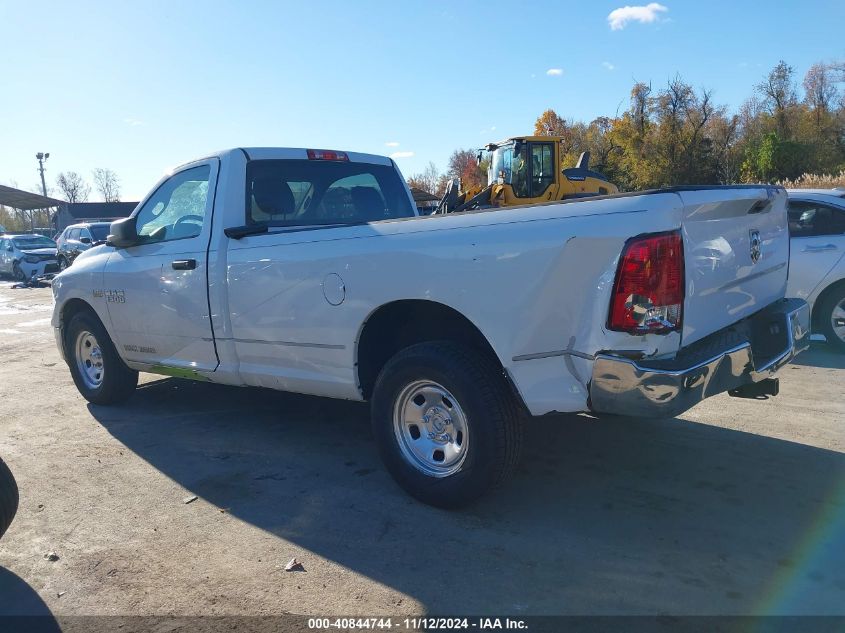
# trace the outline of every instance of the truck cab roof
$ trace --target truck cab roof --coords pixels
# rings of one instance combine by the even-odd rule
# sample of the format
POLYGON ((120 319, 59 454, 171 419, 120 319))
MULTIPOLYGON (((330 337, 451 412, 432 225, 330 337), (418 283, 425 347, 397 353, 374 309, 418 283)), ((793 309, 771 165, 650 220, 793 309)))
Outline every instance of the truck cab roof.
POLYGON ((389 166, 396 166, 391 158, 381 155, 341 150, 310 148, 272 147, 238 147, 218 151, 179 165, 175 169, 191 163, 213 157, 224 158, 222 157, 236 153, 243 154, 247 160, 342 160, 351 162, 368 163, 389 166))

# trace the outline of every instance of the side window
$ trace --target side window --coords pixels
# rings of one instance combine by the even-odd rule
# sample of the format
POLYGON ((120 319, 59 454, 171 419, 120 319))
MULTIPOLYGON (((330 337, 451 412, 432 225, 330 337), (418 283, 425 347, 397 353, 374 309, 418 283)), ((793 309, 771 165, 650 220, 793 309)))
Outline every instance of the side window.
POLYGON ((531 166, 532 172, 530 197, 537 197, 542 195, 554 180, 553 165, 553 145, 549 143, 533 143, 531 149, 531 166))
POLYGON ((158 242, 197 237, 201 232, 204 220, 208 193, 210 170, 208 164, 179 172, 164 182, 146 202, 136 215, 136 229, 139 236, 147 238, 146 242, 158 242))
POLYGON ((85 238, 91 239, 91 235, 88 229, 87 228, 84 228, 80 229, 80 239, 85 238))
POLYGON ((810 202, 790 201, 788 208, 789 228, 791 237, 806 237, 830 235, 837 235, 845 233, 845 210, 832 207, 819 203, 810 202))
POLYGON ((68 238, 66 238, 70 240, 74 240, 78 241, 79 239, 79 234, 80 232, 78 228, 74 228, 69 230, 68 238))

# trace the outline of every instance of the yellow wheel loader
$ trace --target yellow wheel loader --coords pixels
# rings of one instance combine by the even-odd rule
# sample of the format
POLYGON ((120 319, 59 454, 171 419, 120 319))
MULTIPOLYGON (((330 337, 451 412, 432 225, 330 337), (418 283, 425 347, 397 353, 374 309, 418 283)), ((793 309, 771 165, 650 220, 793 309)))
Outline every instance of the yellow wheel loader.
POLYGON ((489 161, 488 182, 486 187, 461 191, 460 179, 455 179, 450 182, 443 197, 434 213, 448 213, 481 208, 527 205, 573 198, 618 193, 618 188, 607 180, 603 174, 589 169, 589 152, 582 153, 576 166, 572 168, 561 169, 561 137, 551 136, 529 136, 511 138, 499 143, 488 144, 477 156, 481 163, 485 150, 489 161))

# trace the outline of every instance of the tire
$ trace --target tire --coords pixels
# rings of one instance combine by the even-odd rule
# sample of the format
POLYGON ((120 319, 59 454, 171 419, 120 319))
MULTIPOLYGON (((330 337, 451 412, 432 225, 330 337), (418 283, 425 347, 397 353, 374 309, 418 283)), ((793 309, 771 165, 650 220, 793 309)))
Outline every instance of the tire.
POLYGON ((24 273, 20 267, 19 262, 15 261, 13 264, 12 275, 15 280, 19 282, 23 282, 27 280, 24 273))
POLYGON ((58 263, 59 271, 61 272, 67 269, 70 265, 68 261, 65 257, 59 255, 58 259, 58 263))
POLYGON ((101 405, 118 404, 128 399, 135 390, 138 380, 138 372, 128 368, 118 354, 105 328, 93 312, 85 311, 74 315, 65 329, 65 355, 75 384, 81 395, 91 403, 101 405))
POLYGON ((522 420, 513 392, 497 363, 469 347, 449 341, 432 341, 411 346, 402 350, 386 363, 375 384, 371 403, 373 431, 381 457, 393 478, 410 495, 429 505, 450 509, 465 506, 482 496, 489 488, 506 480, 517 467, 522 443, 522 420))
POLYGON ((829 293, 818 307, 819 313, 819 317, 820 333, 824 334, 828 344, 840 352, 845 353, 845 284, 829 293), (844 325, 836 327, 834 325, 834 318, 844 325))
POLYGON ((4 534, 10 525, 16 513, 19 502, 19 492, 14 478, 10 470, 4 462, 0 458, 0 538, 4 534))

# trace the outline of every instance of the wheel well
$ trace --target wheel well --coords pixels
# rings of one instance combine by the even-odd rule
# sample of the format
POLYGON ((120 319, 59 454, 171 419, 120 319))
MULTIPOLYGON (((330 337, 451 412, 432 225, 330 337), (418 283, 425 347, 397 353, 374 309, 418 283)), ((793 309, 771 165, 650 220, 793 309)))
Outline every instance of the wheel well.
POLYGON ((357 372, 359 386, 365 399, 369 399, 379 373, 388 360, 400 350, 417 343, 433 340, 451 340, 473 347, 489 357, 501 367, 500 361, 485 337, 472 322, 456 310, 436 302, 425 300, 400 300, 383 306, 372 313, 363 326, 357 345, 357 372))
POLYGON ((811 317, 811 327, 814 332, 818 332, 820 326, 821 312, 816 308, 819 308, 831 293, 838 291, 845 290, 845 278, 828 285, 818 296, 814 302, 811 317))
POLYGON ((90 312, 99 319, 94 309, 85 300, 75 298, 67 301, 62 308, 60 320, 60 324, 63 330, 66 326, 75 315, 81 312, 86 311, 90 312))

